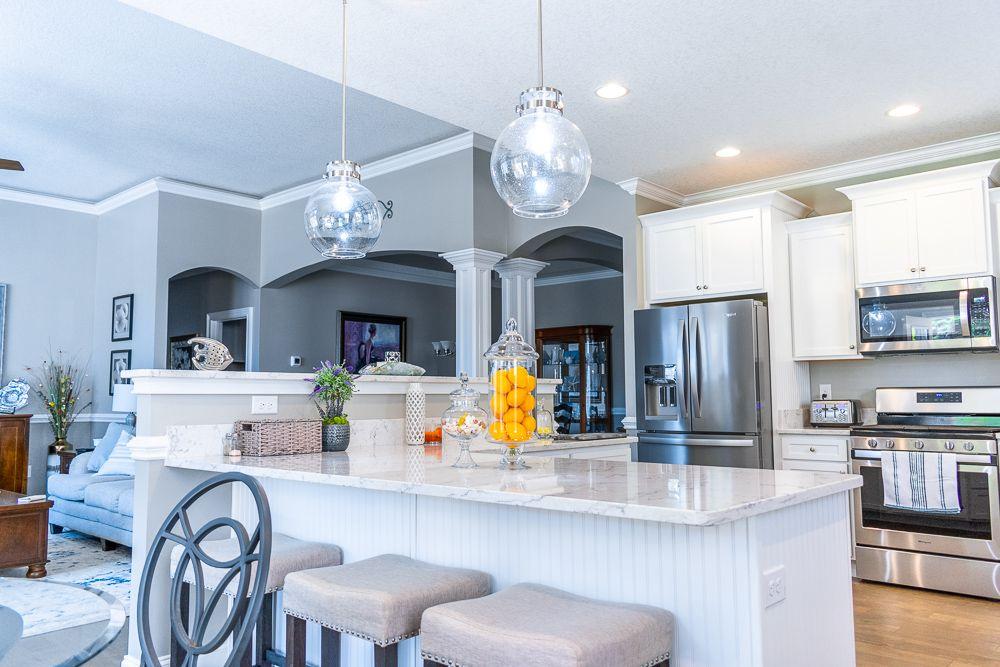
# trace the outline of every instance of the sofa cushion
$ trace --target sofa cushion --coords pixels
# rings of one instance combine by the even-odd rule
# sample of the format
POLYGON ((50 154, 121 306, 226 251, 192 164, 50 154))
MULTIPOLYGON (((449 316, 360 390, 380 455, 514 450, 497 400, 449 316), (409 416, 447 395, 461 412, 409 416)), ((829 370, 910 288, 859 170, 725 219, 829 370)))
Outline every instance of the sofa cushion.
POLYGON ((65 501, 57 498, 50 513, 50 524, 63 525, 55 517, 59 515, 70 516, 128 531, 132 530, 133 518, 98 507, 88 505, 82 502, 65 501))
POLYGON ((118 512, 123 515, 130 517, 134 516, 133 510, 134 500, 134 483, 128 485, 125 491, 119 496, 118 505, 118 512))
POLYGON ((92 451, 88 451, 76 455, 70 462, 68 470, 69 474, 76 474, 89 472, 88 468, 87 468, 89 460, 93 453, 92 451))
POLYGON ((87 487, 84 492, 84 503, 93 507, 97 507, 105 509, 112 512, 120 512, 120 497, 126 491, 131 489, 134 483, 132 479, 111 482, 92 484, 87 487))
POLYGON ((133 430, 120 423, 115 422, 110 424, 104 436, 98 444, 88 462, 88 470, 92 472, 97 472, 107 459, 118 442, 121 433, 126 432, 134 434, 133 430))
POLYGON ((135 472, 134 460, 132 459, 128 444, 134 437, 129 433, 124 431, 120 434, 118 442, 96 474, 101 476, 116 475, 125 475, 134 476, 135 472))
POLYGON ((129 477, 120 475, 98 476, 93 473, 80 473, 78 474, 57 474, 48 478, 48 494, 57 498, 72 501, 83 501, 85 492, 88 487, 95 484, 102 484, 113 481, 130 479, 129 477))

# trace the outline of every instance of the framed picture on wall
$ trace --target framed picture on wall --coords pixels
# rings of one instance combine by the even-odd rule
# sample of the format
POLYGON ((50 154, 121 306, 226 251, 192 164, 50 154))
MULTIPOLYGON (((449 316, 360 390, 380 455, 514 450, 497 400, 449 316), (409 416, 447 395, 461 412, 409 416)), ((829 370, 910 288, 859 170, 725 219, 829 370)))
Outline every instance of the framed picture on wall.
POLYGON ((115 350, 110 353, 109 393, 112 397, 115 384, 130 383, 130 381, 122 377, 123 372, 131 369, 131 364, 132 350, 115 350))
POLYGON ((172 370, 192 370, 193 366, 191 362, 193 351, 193 345, 188 342, 191 338, 198 336, 200 334, 194 333, 169 337, 168 362, 168 368, 172 370))
POLYGON ((387 352, 399 352, 401 360, 405 360, 406 326, 406 318, 339 311, 340 351, 340 361, 355 373, 368 364, 384 361, 387 352))
POLYGON ((5 316, 6 308, 7 288, 6 284, 0 283, 0 378, 3 374, 4 339, 5 331, 5 316))
POLYGON ((128 294, 115 297, 113 300, 112 341, 124 341, 132 339, 133 324, 134 294, 128 294))

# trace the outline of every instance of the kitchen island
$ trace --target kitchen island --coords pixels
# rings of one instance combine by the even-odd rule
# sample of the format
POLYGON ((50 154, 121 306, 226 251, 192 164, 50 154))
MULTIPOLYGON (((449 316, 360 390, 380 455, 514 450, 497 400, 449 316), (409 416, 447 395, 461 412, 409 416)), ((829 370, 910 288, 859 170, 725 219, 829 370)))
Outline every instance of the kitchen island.
MULTIPOLYGON (((480 569, 493 575, 496 590, 518 582, 539 582, 595 598, 651 604, 670 610, 676 617, 676 640, 671 665, 850 665, 854 660, 847 496, 861 482, 859 477, 836 474, 669 465, 551 457, 530 458, 528 470, 500 470, 493 455, 475 454, 482 467, 465 470, 449 466, 457 453, 455 445, 407 446, 388 427, 352 444, 347 452, 232 459, 217 452, 208 454, 203 440, 172 429, 160 481, 177 493, 215 472, 240 471, 260 479, 269 497, 274 529, 295 537, 339 544, 348 562, 384 553, 398 553, 439 564, 480 569), (765 607, 769 587, 773 589, 773 603, 765 607)), ((369 664, 370 645, 347 638, 343 665, 369 664)), ((230 502, 233 516, 253 522, 245 494, 235 493, 230 502)), ((419 665, 416 639, 401 645, 400 664, 419 665)))

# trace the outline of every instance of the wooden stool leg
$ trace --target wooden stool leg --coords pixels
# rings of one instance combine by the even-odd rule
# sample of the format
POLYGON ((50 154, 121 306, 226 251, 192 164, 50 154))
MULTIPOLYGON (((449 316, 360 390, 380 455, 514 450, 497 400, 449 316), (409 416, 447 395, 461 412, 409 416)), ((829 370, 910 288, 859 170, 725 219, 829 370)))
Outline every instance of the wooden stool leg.
POLYGON ((326 627, 321 627, 321 667, 338 667, 340 663, 341 633, 326 627))
POLYGON ((257 667, 264 667, 269 664, 268 659, 268 653, 273 649, 274 640, 275 601, 273 593, 267 593, 264 597, 260 616, 255 627, 255 650, 253 664, 257 667))
MULTIPOLYGON (((190 584, 182 582, 180 590, 179 610, 180 612, 179 624, 186 630, 188 630, 189 616, 190 584)), ((170 664, 178 666, 182 664, 187 651, 182 648, 173 633, 172 628, 170 629, 170 664)))
POLYGON ((398 663, 398 643, 383 647, 374 644, 374 667, 397 667, 398 663))
POLYGON ((302 619, 286 614, 286 645, 285 649, 286 657, 286 667, 306 667, 306 621, 302 619))

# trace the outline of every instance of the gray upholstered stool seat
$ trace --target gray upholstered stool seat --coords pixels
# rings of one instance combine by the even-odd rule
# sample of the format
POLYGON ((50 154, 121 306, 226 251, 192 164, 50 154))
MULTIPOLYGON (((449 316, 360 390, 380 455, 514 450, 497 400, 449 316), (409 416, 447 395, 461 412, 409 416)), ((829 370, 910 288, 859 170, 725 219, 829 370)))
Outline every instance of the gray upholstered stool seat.
POLYGON ((423 615, 421 626, 421 647, 424 660, 443 665, 469 667, 528 664, 534 667, 640 667, 662 664, 668 662, 673 640, 673 617, 669 612, 655 607, 597 601, 548 587, 534 584, 517 584, 490 596, 431 607, 423 615))
POLYGON ((399 555, 382 555, 376 557, 339 566, 293 572, 286 577, 283 598, 283 608, 286 614, 302 619, 316 622, 325 627, 362 638, 382 647, 389 646, 419 633, 421 616, 426 608, 445 603, 487 595, 490 591, 490 576, 478 571, 433 565, 399 555))
MULTIPOLYGON (((342 561, 342 550, 335 545, 299 540, 280 533, 273 533, 270 563, 266 584, 266 592, 270 593, 282 588, 288 574, 300 570, 339 565, 342 561)), ((201 546, 206 555, 217 561, 225 561, 233 558, 239 551, 238 543, 235 538, 202 542, 201 546)), ((225 571, 217 568, 204 567, 204 587, 212 589, 217 587, 225 571)), ((170 578, 176 577, 176 570, 184 548, 178 544, 171 552, 170 578)), ((186 567, 184 574, 184 581, 191 584, 195 583, 192 567, 186 567)), ((231 581, 225 592, 231 596, 236 594, 236 581, 231 581)))

